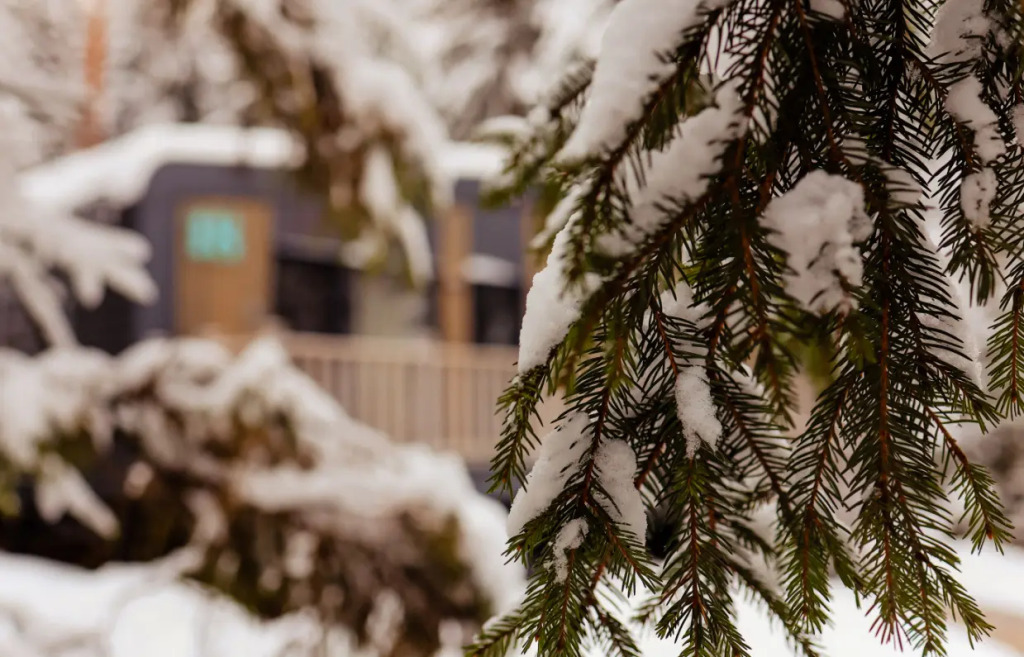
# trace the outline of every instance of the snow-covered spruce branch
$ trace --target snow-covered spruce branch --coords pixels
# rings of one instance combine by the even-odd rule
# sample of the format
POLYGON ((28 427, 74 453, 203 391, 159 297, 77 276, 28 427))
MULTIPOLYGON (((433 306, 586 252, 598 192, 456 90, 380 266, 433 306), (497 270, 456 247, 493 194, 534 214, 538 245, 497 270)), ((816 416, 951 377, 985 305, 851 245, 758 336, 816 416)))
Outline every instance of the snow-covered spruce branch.
POLYGON ((478 625, 488 614, 506 609, 522 582, 517 568, 501 563, 501 505, 477 494, 462 462, 418 446, 395 446, 386 437, 352 420, 330 397, 290 364, 286 351, 271 338, 263 338, 235 357, 218 344, 197 340, 156 340, 140 343, 116 358, 78 347, 54 349, 34 358, 0 350, 0 480, 4 502, 13 499, 21 509, 0 514, 0 548, 94 565, 114 559, 150 562, 186 545, 198 558, 186 574, 224 593, 263 616, 275 618, 292 612, 314 613, 325 626, 345 626, 366 643, 374 638, 366 619, 385 594, 395 598, 408 617, 393 637, 428 653, 437 648, 439 625, 448 620, 478 625), (34 486, 18 493, 8 488, 26 477, 34 486))
MULTIPOLYGON (((850 586, 864 596, 881 639, 941 655, 950 608, 976 638, 988 630, 977 606, 954 578, 958 560, 948 544, 957 526, 947 509, 956 497, 966 506, 965 528, 978 545, 1008 541, 1010 528, 985 471, 969 460, 947 428, 969 421, 989 425, 1021 402, 1020 300, 1011 288, 985 358, 971 356, 978 341, 966 331, 968 303, 989 300, 1019 259, 1024 240, 1015 225, 1024 181, 1019 130, 1023 15, 1016 2, 946 2, 918 1, 686 0, 675 4, 625 0, 614 9, 593 73, 577 115, 534 126, 532 134, 554 137, 530 142, 529 168, 509 171, 516 185, 548 172, 567 195, 546 228, 557 231, 546 266, 535 278, 524 319, 518 376, 502 399, 507 415, 494 464, 496 487, 523 476, 528 450, 539 444, 539 459, 514 504, 511 551, 538 566, 523 604, 474 647, 484 656, 517 638, 538 643, 541 654, 577 655, 585 637, 608 637, 600 586, 648 589, 640 618, 664 636, 679 637, 687 655, 750 654, 729 610, 741 590, 763 600, 807 654, 827 620, 832 586, 850 586), (600 446, 617 443, 645 508, 668 514, 673 531, 662 563, 650 563, 641 541, 616 543, 640 525, 594 504, 600 446), (832 374, 803 424, 792 384, 799 354, 791 346, 806 340, 824 345, 832 374), (568 408, 554 430, 538 441, 532 423, 543 395, 558 392, 568 408), (742 529, 767 510, 777 530, 761 542, 742 529), (664 294, 681 288, 686 312, 665 312, 664 294), (763 557, 766 573, 754 567, 745 549, 763 557), (963 274, 970 296, 953 284, 963 274)), ((605 645, 631 655, 628 640, 605 645)), ((1019 285, 1018 267, 1007 286, 1019 285)))

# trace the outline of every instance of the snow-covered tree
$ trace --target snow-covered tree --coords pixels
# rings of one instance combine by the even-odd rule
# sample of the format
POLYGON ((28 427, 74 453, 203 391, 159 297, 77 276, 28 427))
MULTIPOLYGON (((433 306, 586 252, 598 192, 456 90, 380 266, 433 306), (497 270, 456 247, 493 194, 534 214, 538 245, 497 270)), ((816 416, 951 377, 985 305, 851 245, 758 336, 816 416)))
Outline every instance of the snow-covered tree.
MULTIPOLYGON (((67 290, 87 305, 98 302, 108 287, 142 303, 156 293, 144 267, 150 247, 141 236, 73 216, 61 201, 66 191, 44 187, 68 181, 24 174, 23 169, 63 149, 81 116, 80 20, 45 3, 0 3, 0 27, 10 51, 0 64, 0 129, 12 141, 0 156, 0 281, 12 284, 52 347, 35 357, 0 349, 0 548, 93 568, 114 561, 146 562, 139 572, 198 580, 266 618, 305 616, 305 630, 342 628, 367 650, 321 651, 309 642, 275 648, 280 654, 431 655, 443 641, 463 639, 520 587, 519 571, 502 563, 501 506, 477 494, 462 462, 416 446, 402 447, 353 420, 288 361, 287 354, 272 340, 259 341, 237 357, 214 343, 186 340, 144 342, 117 357, 78 347, 64 312, 67 290)), ((390 204, 398 199, 387 150, 434 157, 422 133, 401 132, 403 115, 416 107, 387 94, 401 88, 388 66, 350 57, 343 76, 352 92, 346 112, 365 113, 348 134, 362 144, 366 172, 358 180, 367 198, 390 204), (356 126, 378 132, 361 136, 356 126)), ((4 602, 0 607, 0 649, 38 657, 111 654, 104 626, 73 636, 47 636, 4 602)), ((275 26, 271 55, 296 50, 307 70, 294 73, 308 82, 323 74, 316 61, 344 56, 324 33, 300 33, 300 25, 278 25, 254 3, 239 3, 246 11, 240 29, 233 56, 262 43, 268 26, 248 21, 263 17, 275 26)), ((331 78, 324 94, 336 94, 341 77, 331 78)), ((248 72, 251 89, 259 91, 257 73, 248 72)), ((338 111, 339 104, 324 103, 324 112, 338 111)), ((264 72, 276 74, 270 55, 264 72)), ((227 12, 230 3, 207 5, 227 12)))
POLYGON ((86 306, 98 303, 108 285, 136 301, 151 300, 155 290, 143 267, 150 247, 138 236, 81 220, 47 203, 47 190, 30 200, 17 175, 21 170, 66 149, 74 137, 84 96, 82 84, 83 20, 76 3, 34 2, 8 2, 0 5, 0 30, 4 35, 0 65, 0 131, 5 149, 0 157, 0 287, 14 291, 48 344, 68 345, 75 341, 64 314, 65 284, 86 306), (63 277, 54 276, 59 269, 63 277))
POLYGON ((362 240, 372 254, 380 256, 389 240, 402 246, 413 281, 423 282, 432 275, 422 216, 413 208, 428 205, 442 206, 449 201, 451 185, 440 164, 447 139, 445 125, 424 93, 416 68, 421 60, 407 56, 410 38, 392 0, 333 1, 329 0, 177 0, 169 2, 121 0, 107 3, 110 45, 103 113, 112 132, 121 133, 153 122, 192 121, 284 127, 300 138, 306 152, 300 177, 329 201, 334 219, 349 238, 362 240))
POLYGON ((180 573, 215 588, 264 618, 313 612, 324 628, 341 627, 380 656, 434 654, 447 624, 463 628, 463 640, 492 613, 508 607, 521 582, 518 570, 503 563, 502 505, 478 494, 461 461, 420 446, 398 446, 377 432, 352 420, 330 397, 293 366, 277 341, 264 337, 235 357, 216 343, 185 339, 144 341, 116 358, 81 348, 55 349, 33 358, 0 351, 0 548, 93 568, 112 561, 155 562, 173 554, 180 573), (386 613, 396 625, 381 628, 375 618, 386 613))
POLYGON ((862 596, 880 639, 941 655, 950 613, 977 639, 989 626, 956 575, 958 558, 949 545, 957 526, 956 501, 975 547, 1008 542, 1011 530, 986 471, 970 461, 956 439, 958 423, 989 425, 1022 409, 1022 279, 1020 215, 1024 191, 1024 14, 1016 0, 624 0, 613 9, 594 69, 578 69, 533 114, 518 139, 506 183, 514 190, 545 178, 565 193, 540 240, 552 247, 529 293, 520 344, 519 373, 502 400, 506 420, 494 464, 494 487, 510 491, 514 480, 525 480, 508 519, 512 552, 536 566, 521 607, 489 626, 472 653, 498 657, 515 640, 536 641, 541 655, 579 655, 583 641, 597 641, 611 654, 640 655, 626 627, 609 611, 617 591, 647 591, 638 620, 680 640, 683 655, 751 655, 732 614, 735 596, 751 595, 765 605, 806 654, 815 654, 814 637, 829 620, 832 587, 847 586, 862 596), (797 423, 794 344, 823 344, 830 363, 830 379, 804 422, 797 423), (561 394, 568 409, 555 430, 538 440, 531 423, 545 394, 561 394), (645 550, 646 513, 656 507, 669 523, 664 558, 654 561, 645 550), (969 306, 995 299, 1006 288, 991 336, 970 335, 969 306), (526 454, 539 444, 535 466, 526 476, 526 454), (939 217, 938 227, 927 224, 930 206, 939 217))
POLYGON ((401 0, 397 4, 411 13, 411 27, 417 35, 410 48, 420 56, 419 74, 429 97, 445 118, 453 135, 460 139, 470 137, 487 119, 524 115, 570 64, 591 59, 596 54, 603 25, 615 0, 401 0))

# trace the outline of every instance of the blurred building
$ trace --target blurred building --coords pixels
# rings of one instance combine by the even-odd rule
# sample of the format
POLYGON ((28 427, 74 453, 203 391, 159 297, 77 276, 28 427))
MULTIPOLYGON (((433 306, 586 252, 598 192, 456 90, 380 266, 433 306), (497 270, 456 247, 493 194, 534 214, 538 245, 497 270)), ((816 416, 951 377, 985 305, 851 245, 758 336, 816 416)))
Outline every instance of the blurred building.
MULTIPOLYGON (((183 124, 150 127, 72 154, 31 171, 24 180, 30 194, 46 194, 49 201, 143 234, 153 247, 149 269, 160 290, 158 301, 141 307, 110 291, 98 308, 75 307, 70 311, 81 343, 115 353, 146 337, 198 335, 240 341, 271 326, 281 331, 298 364, 336 396, 352 415, 404 441, 417 441, 455 450, 480 467, 487 462, 501 426, 494 413, 496 399, 515 373, 516 346, 531 272, 526 255, 531 226, 527 202, 491 209, 481 205, 481 178, 501 169, 501 153, 480 145, 456 144, 440 159, 454 185, 454 206, 425 222, 435 277, 420 289, 403 279, 401 267, 367 270, 331 223, 323 199, 300 188, 290 172, 290 138, 275 130, 183 124)), ((9 335, 27 333, 24 325, 11 321, 9 335)))

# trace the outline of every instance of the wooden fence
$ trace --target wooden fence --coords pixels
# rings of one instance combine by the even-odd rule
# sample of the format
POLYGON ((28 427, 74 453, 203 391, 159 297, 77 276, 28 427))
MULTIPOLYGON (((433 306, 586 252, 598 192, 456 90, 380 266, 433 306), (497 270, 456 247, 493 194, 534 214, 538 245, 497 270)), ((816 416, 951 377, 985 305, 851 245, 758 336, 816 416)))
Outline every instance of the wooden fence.
MULTIPOLYGON (((337 399, 354 418, 383 431, 399 442, 419 442, 461 454, 468 462, 481 464, 490 460, 502 426, 495 402, 516 373, 516 348, 474 345, 435 341, 287 333, 280 337, 297 365, 337 399)), ((554 418, 559 410, 550 402, 540 413, 546 422, 554 418)))

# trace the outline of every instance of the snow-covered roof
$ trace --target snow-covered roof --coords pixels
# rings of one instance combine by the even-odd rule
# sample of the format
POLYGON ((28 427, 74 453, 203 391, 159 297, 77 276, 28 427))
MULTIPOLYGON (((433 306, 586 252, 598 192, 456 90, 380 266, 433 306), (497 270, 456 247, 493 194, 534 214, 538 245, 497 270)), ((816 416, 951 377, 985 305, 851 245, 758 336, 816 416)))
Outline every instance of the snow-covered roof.
POLYGON ((199 124, 165 124, 147 126, 94 147, 67 155, 34 168, 21 175, 20 182, 24 194, 34 202, 68 211, 102 200, 120 206, 131 205, 144 195, 152 177, 161 167, 173 163, 186 163, 228 166, 237 165, 266 168, 279 168, 297 165, 303 156, 299 144, 285 132, 273 129, 199 124))
MULTIPOLYGON (((302 146, 286 131, 268 128, 246 128, 228 125, 192 124, 158 124, 147 126, 89 149, 76 152, 36 167, 22 174, 19 180, 24 194, 32 201, 63 211, 71 211, 98 201, 104 201, 122 207, 133 204, 144 195, 152 177, 161 167, 174 163, 182 163, 279 169, 297 166, 303 158, 302 146)), ((501 172, 505 149, 495 145, 452 142, 439 156, 442 173, 452 180, 484 178, 501 172)))
POLYGON ((444 173, 452 180, 473 180, 491 178, 498 175, 502 172, 507 152, 505 147, 495 144, 471 142, 451 142, 440 157, 440 165, 444 173))

